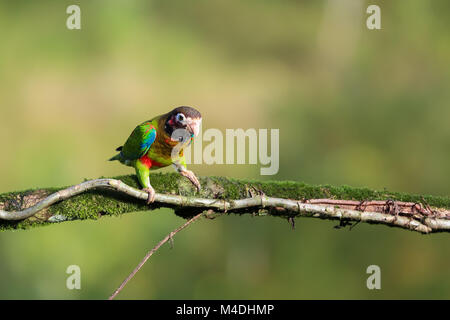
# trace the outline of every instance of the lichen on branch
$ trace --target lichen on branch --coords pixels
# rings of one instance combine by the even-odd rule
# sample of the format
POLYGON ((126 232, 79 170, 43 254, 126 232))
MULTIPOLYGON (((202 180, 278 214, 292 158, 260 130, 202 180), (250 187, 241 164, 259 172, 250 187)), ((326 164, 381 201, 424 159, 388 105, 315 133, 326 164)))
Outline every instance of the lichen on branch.
POLYGON ((145 202, 147 194, 140 191, 136 177, 132 175, 112 178, 92 180, 67 188, 50 188, 0 194, 0 230, 20 229, 74 220, 97 219, 104 215, 118 215, 131 212, 151 210, 162 207, 173 208, 177 214, 188 217, 201 208, 220 214, 227 213, 250 213, 254 215, 269 215, 287 217, 305 216, 346 221, 360 221, 390 225, 425 233, 450 230, 450 197, 412 195, 404 193, 381 191, 343 186, 338 187, 327 185, 312 186, 301 182, 243 180, 224 177, 201 177, 202 189, 199 194, 185 178, 175 174, 152 173, 152 184, 158 193, 156 202, 148 207, 145 202), (3 220, 15 219, 14 214, 21 220, 3 220))

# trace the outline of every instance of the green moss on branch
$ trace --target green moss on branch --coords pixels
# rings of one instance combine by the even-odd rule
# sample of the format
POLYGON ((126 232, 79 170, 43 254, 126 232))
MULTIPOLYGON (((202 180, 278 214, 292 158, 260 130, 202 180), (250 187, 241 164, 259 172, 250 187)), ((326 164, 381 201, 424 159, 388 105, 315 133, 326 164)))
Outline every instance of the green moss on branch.
MULTIPOLYGON (((270 197, 293 199, 318 199, 322 198, 360 201, 371 200, 388 200, 419 203, 438 208, 450 209, 450 197, 416 195, 396 192, 370 190, 366 188, 357 188, 346 186, 339 187, 327 185, 314 186, 299 182, 285 181, 267 181, 245 180, 222 177, 201 177, 202 189, 199 195, 188 180, 175 173, 171 174, 156 173, 152 175, 152 184, 157 191, 162 193, 218 199, 234 200, 248 197, 261 192, 270 197)), ((23 221, 0 221, 0 230, 25 229, 30 227, 46 225, 58 222, 75 220, 96 219, 104 215, 118 215, 131 212, 144 211, 170 205, 155 204, 150 207, 145 204, 145 202, 117 192, 108 190, 95 190, 78 195, 54 205, 23 221)), ((50 194, 65 188, 48 188, 42 189, 0 194, 0 209, 7 211, 18 211, 32 206, 50 194)), ((139 188, 137 180, 134 175, 114 177, 132 187, 139 188)), ((252 210, 245 210, 246 213, 252 210)))

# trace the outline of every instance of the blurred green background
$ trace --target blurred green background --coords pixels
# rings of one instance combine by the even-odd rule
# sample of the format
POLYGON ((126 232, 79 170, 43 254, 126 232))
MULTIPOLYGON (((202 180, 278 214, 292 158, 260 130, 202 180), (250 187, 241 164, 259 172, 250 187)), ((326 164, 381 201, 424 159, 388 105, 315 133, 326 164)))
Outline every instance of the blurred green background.
MULTIPOLYGON (((134 173, 131 169, 106 161, 137 124, 181 104, 195 106, 204 114, 204 128, 280 128, 280 172, 274 176, 259 177, 259 166, 239 165, 190 165, 197 174, 284 180, 298 180, 313 184, 347 185, 449 196, 450 156, 450 2, 446 0, 344 1, 247 0, 157 1, 139 0, 105 1, 12 1, 0 0, 0 134, 2 146, 0 161, 0 193, 37 187, 73 185, 86 178, 134 173), (365 26, 367 5, 380 4, 383 30, 370 31, 365 26), (66 8, 73 3, 81 7, 82 30, 66 29, 66 8)), ((360 224, 352 230, 332 228, 337 223, 299 218, 295 232, 283 219, 230 216, 210 221, 202 220, 176 236, 173 250, 166 244, 118 296, 123 299, 177 299, 422 298, 450 298, 450 239, 448 233, 426 236, 385 227, 360 224), (366 267, 372 264, 381 266, 382 290, 366 289, 366 267)), ((73 222, 30 230, 0 233, 0 299, 103 299, 109 296, 152 246, 183 221, 167 209, 84 222, 73 222), (82 290, 66 290, 66 267, 73 264, 81 266, 82 290)))

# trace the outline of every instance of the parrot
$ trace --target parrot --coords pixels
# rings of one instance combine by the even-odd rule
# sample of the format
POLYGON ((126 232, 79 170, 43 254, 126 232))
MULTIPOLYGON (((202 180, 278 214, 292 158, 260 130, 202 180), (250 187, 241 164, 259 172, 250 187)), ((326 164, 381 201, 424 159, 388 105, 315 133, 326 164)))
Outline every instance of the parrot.
POLYGON ((185 157, 183 151, 192 141, 194 137, 198 136, 202 119, 200 112, 194 108, 187 106, 180 106, 165 114, 157 116, 150 120, 144 122, 136 127, 126 141, 124 145, 115 149, 119 153, 108 160, 111 161, 118 161, 122 164, 134 168, 139 182, 143 191, 148 193, 147 205, 154 202, 156 193, 150 182, 150 171, 173 165, 176 171, 188 179, 196 188, 198 192, 202 189, 198 179, 192 171, 187 170, 185 157))

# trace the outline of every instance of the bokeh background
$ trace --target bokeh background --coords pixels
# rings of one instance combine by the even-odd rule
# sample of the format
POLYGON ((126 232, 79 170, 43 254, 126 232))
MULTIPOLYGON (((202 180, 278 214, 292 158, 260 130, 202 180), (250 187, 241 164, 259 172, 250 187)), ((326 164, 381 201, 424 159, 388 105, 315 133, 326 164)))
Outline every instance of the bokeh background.
MULTIPOLYGON (((450 164, 450 2, 446 0, 371 1, 343 0, 288 1, 284 0, 230 0, 166 1, 162 0, 16 1, 0 0, 0 192, 40 187, 73 185, 87 178, 133 173, 131 169, 106 161, 137 124, 178 105, 193 105, 203 112, 205 128, 280 128, 280 170, 276 176, 259 176, 259 165, 194 165, 189 168, 201 175, 220 175, 248 178, 304 181, 311 184, 336 184, 449 196, 450 164), (365 25, 367 5, 376 4, 381 6, 382 30, 369 31, 365 25), (66 29, 66 8, 73 3, 81 7, 82 30, 66 29)), ((337 223, 299 218, 295 232, 284 219, 233 216, 201 221, 176 236, 174 247, 164 246, 118 296, 123 299, 215 299, 450 298, 450 239, 448 233, 426 236, 380 226, 360 224, 352 230, 333 228, 337 223), (382 290, 366 289, 366 267, 372 264, 381 266, 382 290)), ((152 246, 183 221, 167 209, 91 221, 66 223, 31 230, 0 233, 0 299, 103 299, 109 296, 152 246), (66 289, 66 267, 73 264, 81 266, 82 290, 66 289)))

